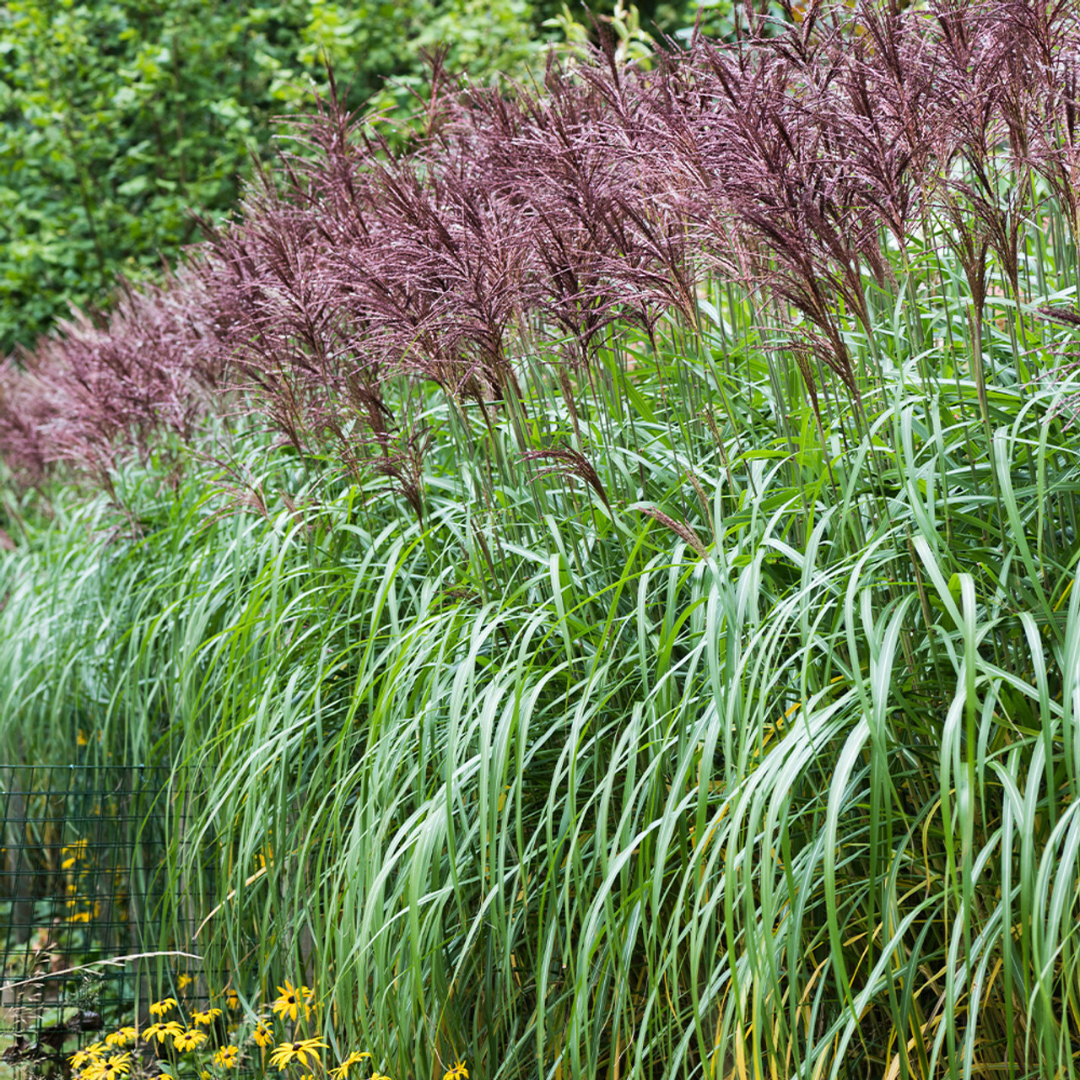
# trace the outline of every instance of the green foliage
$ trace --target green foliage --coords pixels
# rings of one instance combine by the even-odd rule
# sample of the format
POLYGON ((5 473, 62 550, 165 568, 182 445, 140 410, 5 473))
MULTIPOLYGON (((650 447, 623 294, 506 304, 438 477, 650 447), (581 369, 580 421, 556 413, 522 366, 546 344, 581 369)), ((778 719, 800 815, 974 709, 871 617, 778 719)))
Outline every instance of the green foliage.
POLYGON ((298 0, 253 4, 245 0, 177 0, 164 5, 145 0, 14 0, 0 8, 0 356, 20 344, 28 345, 72 305, 95 308, 107 305, 118 272, 138 280, 197 236, 192 210, 211 219, 229 214, 236 205, 242 178, 250 173, 250 157, 269 154, 272 117, 292 112, 313 87, 325 83, 324 59, 337 66, 355 104, 367 101, 401 115, 413 107, 409 91, 422 83, 421 49, 449 43, 449 66, 466 68, 481 81, 498 71, 519 72, 536 48, 526 0, 461 0, 334 3, 327 0, 298 0))

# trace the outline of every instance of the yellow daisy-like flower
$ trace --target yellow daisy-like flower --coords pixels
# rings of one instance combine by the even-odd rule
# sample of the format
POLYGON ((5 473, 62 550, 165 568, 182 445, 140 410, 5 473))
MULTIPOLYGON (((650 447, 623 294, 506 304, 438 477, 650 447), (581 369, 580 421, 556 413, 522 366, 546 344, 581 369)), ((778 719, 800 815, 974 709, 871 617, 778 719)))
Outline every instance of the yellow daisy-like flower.
POLYGON ((178 1006, 177 1000, 171 996, 149 1005, 149 1010, 152 1015, 158 1016, 162 1016, 178 1006))
POLYGON ((186 1053, 196 1049, 204 1043, 207 1039, 206 1033, 196 1028, 192 1028, 182 1032, 174 1038, 174 1047, 182 1053, 186 1053))
POLYGON ((156 1038, 159 1043, 164 1043, 169 1037, 174 1039, 185 1030, 177 1021, 163 1022, 157 1022, 146 1028, 143 1034, 146 1041, 156 1038))
POLYGON ((305 986, 295 987, 286 979, 284 986, 277 986, 279 997, 272 1002, 272 1010, 275 1015, 279 1014, 293 1021, 297 1020, 301 1007, 304 1011, 306 1020, 310 1015, 310 1002, 314 992, 305 986))
POLYGON ((212 1060, 214 1064, 227 1069, 236 1067, 238 1063, 239 1053, 239 1048, 235 1046, 227 1046, 218 1050, 213 1056, 212 1060))
POLYGON ((128 1045, 137 1041, 138 1037, 138 1033, 136 1028, 132 1026, 126 1026, 108 1034, 105 1038, 105 1044, 109 1046, 120 1047, 128 1045))
POLYGON ((392 1080, 392 1078, 387 1075, 375 1072, 369 1080, 392 1080))
POLYGON ((238 994, 236 990, 229 988, 226 992, 226 1003, 231 1010, 237 1010, 240 1006, 240 1002, 238 994))
POLYGON ((253 1041, 261 1048, 268 1046, 273 1042, 273 1034, 264 1020, 260 1020, 253 1030, 251 1034, 253 1041))
POLYGON ((192 1020, 193 1024, 198 1025, 210 1026, 216 1018, 222 1016, 222 1010, 218 1008, 209 1008, 203 1011, 195 1011, 192 1015, 192 1020))
POLYGON ((181 973, 178 977, 177 984, 178 982, 178 988, 182 991, 194 981, 192 976, 186 973, 181 973))
POLYGON ((88 1064, 101 1061, 104 1056, 104 1044, 99 1042, 95 1042, 74 1053, 71 1057, 71 1065, 74 1070, 81 1070, 88 1064))
POLYGON ((308 1065, 308 1054, 314 1061, 318 1061, 317 1049, 327 1047, 316 1038, 309 1038, 279 1045, 270 1056, 270 1064, 278 1067, 279 1071, 283 1070, 294 1061, 305 1067, 308 1065))
POLYGON ((338 1080, 347 1080, 351 1066, 371 1057, 370 1053, 353 1051, 340 1064, 337 1068, 330 1070, 329 1076, 338 1080))
POLYGON ((459 1059, 455 1063, 453 1067, 444 1074, 443 1080, 468 1080, 469 1074, 464 1062, 459 1059))
POLYGON ((119 1055, 112 1055, 106 1060, 98 1060, 83 1072, 83 1076, 89 1080, 117 1080, 130 1072, 130 1052, 119 1055))
POLYGON ((212 1074, 205 1070, 204 1070, 200 1072, 200 1080, 213 1080, 212 1074))

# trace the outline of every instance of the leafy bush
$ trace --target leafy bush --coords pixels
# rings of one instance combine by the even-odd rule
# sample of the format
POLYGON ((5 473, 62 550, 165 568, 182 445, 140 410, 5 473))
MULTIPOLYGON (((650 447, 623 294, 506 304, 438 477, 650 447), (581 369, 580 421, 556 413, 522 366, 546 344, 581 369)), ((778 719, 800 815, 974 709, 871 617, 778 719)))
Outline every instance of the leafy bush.
POLYGON ((165 756, 187 771, 168 870, 178 910, 206 912, 197 940, 209 967, 247 973, 246 995, 291 971, 324 988, 348 1045, 367 1046, 398 1080, 464 1057, 474 1077, 767 1075, 896 1077, 1061 1076, 1074 1069, 1077 1038, 1078 646, 1076 369, 1077 218, 1073 99, 1080 35, 1074 8, 976 4, 932 9, 812 7, 786 30, 760 23, 726 48, 705 42, 646 71, 607 50, 590 66, 547 70, 543 94, 432 87, 424 137, 402 154, 329 97, 291 130, 308 148, 247 194, 244 223, 224 227, 166 290, 132 296, 109 329, 75 322, 3 382, 2 441, 8 466, 41 488, 6 495, 15 549, 0 562, 0 736, 13 753, 71 741, 73 716, 118 758, 165 756))
POLYGON ((182 0, 162 5, 140 0, 13 0, 0 10, 0 252, 0 356, 33 339, 68 312, 68 305, 107 307, 118 271, 139 280, 197 237, 192 209, 216 219, 227 215, 237 203, 241 178, 250 174, 248 156, 269 157, 272 118, 293 111, 314 83, 323 81, 323 63, 362 63, 350 88, 354 103, 370 99, 400 114, 423 71, 420 49, 451 42, 450 63, 466 65, 482 80, 493 70, 519 69, 534 48, 526 0, 506 0, 480 5, 471 0, 333 3, 328 0, 288 0, 255 4, 242 0, 182 0))

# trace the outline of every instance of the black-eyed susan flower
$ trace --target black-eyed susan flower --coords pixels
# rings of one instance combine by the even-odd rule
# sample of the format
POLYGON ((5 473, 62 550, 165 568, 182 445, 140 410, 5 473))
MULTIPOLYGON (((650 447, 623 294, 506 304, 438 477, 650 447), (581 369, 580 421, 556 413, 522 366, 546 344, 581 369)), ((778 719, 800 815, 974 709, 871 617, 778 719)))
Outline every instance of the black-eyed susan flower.
POLYGON ((286 979, 284 986, 277 986, 279 997, 272 1002, 272 1010, 275 1015, 279 1014, 295 1022, 302 1007, 305 1014, 305 1019, 310 1016, 310 1002, 314 992, 305 986, 295 987, 286 979))
POLYGON ((103 1042, 95 1042, 74 1053, 70 1058, 72 1067, 75 1071, 82 1070, 86 1065, 103 1059, 105 1050, 103 1042))
POLYGON ((451 1069, 444 1073, 443 1080, 468 1080, 469 1074, 464 1062, 459 1059, 455 1063, 451 1069))
POLYGON ((392 1080, 392 1078, 387 1075, 375 1072, 369 1080, 392 1080))
POLYGON ((270 1057, 270 1064, 276 1066, 279 1070, 283 1070, 294 1061, 305 1067, 308 1065, 308 1055, 317 1062, 318 1058, 317 1050, 327 1046, 316 1038, 310 1038, 281 1044, 273 1051, 270 1057))
POLYGON ((149 1010, 151 1014, 160 1017, 171 1011, 178 1006, 177 1000, 171 996, 149 1005, 149 1010))
POLYGON ((240 1002, 238 994, 236 990, 230 988, 226 990, 226 1002, 228 1007, 232 1010, 237 1010, 240 1006, 240 1002))
POLYGON ((178 977, 177 983, 178 987, 181 991, 185 990, 194 981, 192 976, 186 973, 181 973, 178 977))
POLYGON ((192 1015, 192 1021, 193 1025, 210 1026, 216 1018, 222 1016, 222 1010, 218 1008, 209 1008, 202 1011, 195 1011, 192 1015))
POLYGON ((273 1034, 264 1020, 260 1020, 252 1032, 252 1039, 260 1048, 264 1048, 270 1045, 273 1041, 273 1034))
POLYGON ((136 1028, 132 1026, 126 1026, 108 1034, 105 1038, 105 1045, 113 1047, 123 1047, 131 1044, 137 1041, 138 1037, 138 1032, 136 1028))
POLYGON ((366 1059, 370 1059, 371 1055, 367 1052, 361 1052, 353 1051, 334 1069, 330 1070, 329 1076, 338 1080, 347 1080, 349 1073, 351 1067, 366 1059))
POLYGON ((148 1042, 156 1038, 159 1043, 164 1043, 169 1037, 174 1039, 185 1030, 176 1020, 166 1022, 157 1022, 144 1029, 143 1036, 148 1042))
POLYGON ((118 1055, 112 1055, 106 1060, 100 1060, 94 1063, 83 1072, 83 1076, 91 1080, 117 1080, 130 1072, 131 1053, 125 1053, 118 1055))
POLYGON ((234 1068, 238 1065, 239 1053, 239 1048, 231 1045, 223 1047, 215 1052, 212 1059, 213 1063, 218 1066, 227 1069, 234 1068))
POLYGON ((182 1031, 179 1035, 175 1036, 173 1046, 182 1053, 186 1053, 196 1049, 202 1045, 207 1039, 206 1033, 196 1028, 193 1028, 182 1031))

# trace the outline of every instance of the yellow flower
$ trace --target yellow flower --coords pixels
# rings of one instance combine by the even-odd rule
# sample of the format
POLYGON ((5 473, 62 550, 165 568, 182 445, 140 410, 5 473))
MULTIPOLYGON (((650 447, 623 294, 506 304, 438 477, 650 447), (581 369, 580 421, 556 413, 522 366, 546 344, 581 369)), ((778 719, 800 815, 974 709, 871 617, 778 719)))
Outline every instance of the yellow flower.
POLYGON ((61 869, 70 869, 75 866, 77 860, 84 858, 86 854, 89 841, 86 839, 81 839, 70 845, 62 846, 61 853, 63 860, 61 863, 61 869))
POLYGON ((279 1014, 293 1021, 297 1021, 300 1008, 304 1009, 306 1020, 310 1015, 310 1001, 314 993, 306 986, 295 987, 286 979, 284 987, 278 986, 279 997, 272 1002, 272 1010, 275 1015, 279 1014))
POLYGON ((349 1070, 351 1066, 371 1057, 370 1053, 353 1051, 341 1063, 338 1067, 330 1071, 329 1076, 335 1078, 335 1080, 347 1080, 349 1070))
POLYGON ((174 1038, 174 1047, 182 1053, 185 1053, 196 1049, 204 1043, 207 1039, 206 1033, 201 1031, 196 1028, 192 1028, 182 1032, 174 1038))
POLYGON ((159 1043, 164 1043, 167 1038, 174 1038, 183 1032, 183 1027, 176 1021, 156 1022, 145 1029, 143 1036, 146 1041, 156 1038, 159 1043))
POLYGON ((464 1062, 459 1059, 455 1063, 453 1067, 444 1074, 443 1080, 468 1080, 469 1074, 464 1062))
POLYGON ((369 1080, 392 1080, 392 1078, 387 1075, 375 1072, 369 1080))
POLYGON ((222 1015, 222 1010, 217 1008, 210 1008, 204 1011, 195 1011, 192 1015, 192 1020, 195 1025, 203 1025, 207 1026, 211 1025, 216 1018, 222 1015))
POLYGON ((239 1048, 235 1046, 226 1046, 217 1051, 213 1056, 213 1062, 214 1064, 227 1069, 236 1067, 238 1063, 239 1052, 239 1048))
POLYGON ((149 1010, 152 1015, 162 1016, 173 1009, 177 1007, 178 1003, 174 997, 168 997, 150 1005, 149 1010))
POLYGON ((261 1019, 252 1032, 252 1038, 260 1048, 264 1048, 273 1042, 273 1034, 265 1022, 261 1019))
POLYGON ((72 923, 89 923, 91 919, 91 915, 89 911, 81 911, 68 916, 65 921, 72 923))
POLYGON ((294 1060, 306 1067, 308 1063, 308 1055, 318 1062, 317 1048, 325 1048, 326 1044, 322 1043, 316 1038, 309 1038, 279 1045, 270 1056, 270 1065, 276 1065, 279 1070, 283 1070, 294 1060))
POLYGON ((95 1061, 89 1068, 84 1071, 83 1076, 89 1080, 118 1080, 130 1071, 130 1053, 110 1056, 106 1061, 101 1060, 95 1061))
POLYGON ((212 1074, 205 1070, 200 1072, 200 1080, 213 1080, 212 1074))
POLYGON ((109 1034, 105 1038, 106 1045, 110 1046, 123 1047, 138 1040, 138 1033, 136 1028, 131 1026, 127 1026, 109 1034))
POLYGON ((178 989, 183 990, 193 982, 193 977, 186 973, 181 973, 178 977, 178 989))
POLYGON ((230 988, 226 992, 226 1001, 229 1008, 233 1010, 239 1009, 240 1005, 239 997, 237 993, 234 989, 230 988))
POLYGON ((74 1053, 71 1057, 71 1065, 74 1070, 80 1070, 86 1065, 93 1062, 98 1062, 102 1060, 104 1056, 104 1048, 103 1044, 99 1042, 95 1042, 74 1053))

